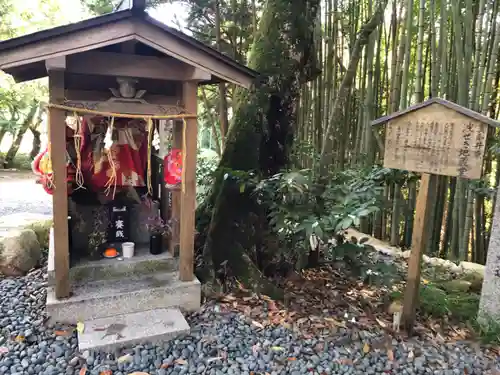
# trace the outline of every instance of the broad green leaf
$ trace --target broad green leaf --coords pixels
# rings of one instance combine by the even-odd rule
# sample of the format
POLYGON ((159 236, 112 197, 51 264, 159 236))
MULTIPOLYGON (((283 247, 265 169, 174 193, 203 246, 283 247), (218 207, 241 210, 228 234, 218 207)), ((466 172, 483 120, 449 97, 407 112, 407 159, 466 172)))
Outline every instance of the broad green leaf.
POLYGON ((336 231, 340 231, 340 230, 349 228, 353 223, 353 218, 349 217, 345 217, 338 225, 337 224, 336 231))

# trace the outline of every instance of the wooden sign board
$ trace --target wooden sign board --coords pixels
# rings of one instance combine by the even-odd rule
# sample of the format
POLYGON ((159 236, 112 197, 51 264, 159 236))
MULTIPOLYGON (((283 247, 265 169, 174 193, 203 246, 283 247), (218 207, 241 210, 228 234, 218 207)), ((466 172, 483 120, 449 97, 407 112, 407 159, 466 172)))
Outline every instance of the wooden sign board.
POLYGON ((488 125, 438 103, 433 103, 429 105, 391 119, 387 124, 385 142, 384 167, 440 175, 457 176, 470 179, 479 179, 481 175, 483 157, 485 149, 488 125))
POLYGON ((426 248, 427 235, 426 228, 432 207, 428 199, 436 185, 436 175, 445 175, 473 179, 481 178, 482 165, 486 142, 488 126, 500 127, 499 122, 451 102, 438 98, 433 98, 408 108, 373 121, 372 126, 387 124, 383 167, 421 172, 421 181, 417 199, 415 219, 413 230, 411 255, 408 264, 408 274, 402 315, 407 332, 412 333, 419 293, 422 254, 426 248))

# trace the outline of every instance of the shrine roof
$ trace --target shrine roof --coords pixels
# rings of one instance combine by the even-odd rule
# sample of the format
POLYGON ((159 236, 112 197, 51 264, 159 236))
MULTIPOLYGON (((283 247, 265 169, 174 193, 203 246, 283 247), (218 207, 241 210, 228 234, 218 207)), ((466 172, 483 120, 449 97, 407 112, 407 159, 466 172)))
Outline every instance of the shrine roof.
POLYGON ((259 73, 180 31, 168 26, 148 15, 145 11, 139 13, 133 9, 125 9, 78 22, 45 30, 0 42, 0 69, 13 76, 18 81, 25 81, 46 76, 44 61, 53 57, 64 56, 94 50, 115 44, 133 40, 146 44, 150 47, 193 66, 204 69, 223 81, 228 81, 247 87, 259 77, 259 73))
POLYGON ((459 105, 450 101, 440 98, 430 98, 430 99, 409 107, 405 109, 388 115, 377 119, 371 122, 371 125, 374 126, 380 125, 402 116, 406 115, 410 113, 429 106, 433 104, 438 104, 455 111, 465 116, 483 123, 492 126, 496 127, 500 127, 500 122, 472 110, 459 105))

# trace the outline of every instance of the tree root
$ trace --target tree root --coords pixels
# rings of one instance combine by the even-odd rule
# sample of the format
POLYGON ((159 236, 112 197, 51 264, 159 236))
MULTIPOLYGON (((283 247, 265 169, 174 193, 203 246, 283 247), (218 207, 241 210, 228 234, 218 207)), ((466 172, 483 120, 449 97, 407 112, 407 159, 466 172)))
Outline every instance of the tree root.
POLYGON ((235 184, 229 181, 224 180, 219 183, 219 193, 214 206, 203 253, 203 266, 199 272, 209 280, 213 280, 216 275, 223 282, 229 278, 235 278, 245 287, 258 293, 262 293, 276 299, 283 299, 283 292, 264 276, 246 252, 246 249, 255 249, 254 224, 251 219, 258 207, 248 195, 239 191, 235 184))

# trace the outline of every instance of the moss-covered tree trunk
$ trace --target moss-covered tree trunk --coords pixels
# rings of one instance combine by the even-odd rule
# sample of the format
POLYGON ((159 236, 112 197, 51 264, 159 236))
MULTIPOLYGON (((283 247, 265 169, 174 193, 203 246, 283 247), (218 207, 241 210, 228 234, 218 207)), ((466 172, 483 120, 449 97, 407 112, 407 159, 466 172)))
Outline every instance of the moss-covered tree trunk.
POLYGON ((32 146, 32 148, 30 152, 30 160, 32 160, 40 153, 41 145, 41 132, 34 126, 29 127, 33 137, 32 146))
MULTIPOLYGON (((14 139, 6 155, 4 163, 4 168, 12 168, 13 166, 14 160, 20 147, 23 138, 30 125, 32 125, 32 123, 39 107, 39 102, 35 99, 32 103, 29 112, 18 130, 14 139)), ((41 123, 41 117, 40 120, 41 123)))
POLYGON ((293 140, 293 133, 296 127, 296 115, 301 84, 314 78, 317 74, 315 60, 313 33, 320 0, 268 0, 264 8, 257 33, 252 47, 248 65, 262 75, 262 81, 250 90, 240 90, 237 94, 238 99, 211 194, 198 210, 197 225, 199 236, 197 244, 201 249, 203 263, 198 265, 199 274, 207 282, 213 281, 216 274, 237 278, 244 286, 278 297, 279 292, 261 273, 259 251, 267 223, 266 207, 261 206, 252 195, 250 189, 241 187, 241 172, 247 173, 252 172, 259 178, 275 174, 288 164, 288 156, 293 140))

